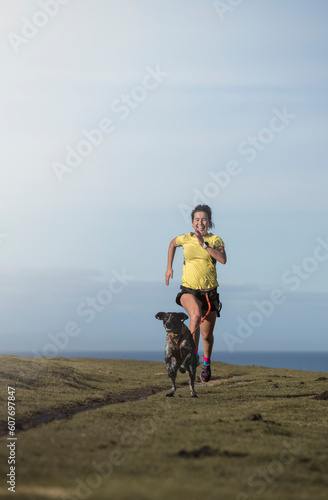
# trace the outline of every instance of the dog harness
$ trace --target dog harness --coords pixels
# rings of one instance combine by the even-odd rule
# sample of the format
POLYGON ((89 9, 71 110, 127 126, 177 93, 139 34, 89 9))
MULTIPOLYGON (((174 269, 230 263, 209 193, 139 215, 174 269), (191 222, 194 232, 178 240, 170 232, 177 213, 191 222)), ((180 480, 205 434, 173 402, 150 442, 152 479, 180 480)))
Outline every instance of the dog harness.
POLYGON ((182 360, 183 359, 182 355, 181 346, 186 337, 187 329, 186 325, 183 324, 184 330, 185 331, 181 334, 173 334, 167 333, 169 341, 170 341, 174 349, 175 354, 179 353, 178 354, 178 357, 172 355, 173 358, 177 360, 177 359, 182 360), (179 339, 182 334, 182 336, 180 343, 179 341, 180 340, 174 338, 179 336, 179 339))

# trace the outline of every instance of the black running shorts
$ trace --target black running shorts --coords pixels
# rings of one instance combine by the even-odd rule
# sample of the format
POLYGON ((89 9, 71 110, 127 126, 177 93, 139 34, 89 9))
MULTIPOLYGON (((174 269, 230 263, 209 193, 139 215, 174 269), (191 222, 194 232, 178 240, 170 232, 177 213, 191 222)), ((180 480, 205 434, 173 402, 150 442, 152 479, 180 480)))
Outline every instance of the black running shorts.
POLYGON ((201 290, 193 289, 182 286, 180 286, 181 292, 178 293, 176 297, 176 303, 181 306, 180 299, 183 294, 188 293, 193 295, 201 302, 202 306, 202 310, 208 312, 208 305, 206 297, 207 293, 211 306, 210 311, 217 311, 217 317, 220 317, 220 311, 222 307, 222 304, 219 299, 219 293, 217 292, 217 288, 211 290, 207 292, 201 290))

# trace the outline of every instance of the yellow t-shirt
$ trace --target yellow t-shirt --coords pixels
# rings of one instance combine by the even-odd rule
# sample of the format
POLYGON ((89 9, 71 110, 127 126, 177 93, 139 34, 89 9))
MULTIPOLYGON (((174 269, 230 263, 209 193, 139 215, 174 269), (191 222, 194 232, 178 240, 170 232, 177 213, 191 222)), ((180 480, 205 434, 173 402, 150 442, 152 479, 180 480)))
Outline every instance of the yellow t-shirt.
MULTIPOLYGON (((193 238, 194 232, 189 232, 191 233, 179 235, 176 239, 176 244, 183 247, 184 259, 182 281, 183 286, 194 289, 207 289, 217 287, 218 285, 216 269, 216 260, 212 258, 206 250, 201 247, 196 237, 193 238)), ((211 247, 215 248, 219 246, 225 246, 221 238, 210 233, 203 237, 205 242, 208 242, 211 247)))

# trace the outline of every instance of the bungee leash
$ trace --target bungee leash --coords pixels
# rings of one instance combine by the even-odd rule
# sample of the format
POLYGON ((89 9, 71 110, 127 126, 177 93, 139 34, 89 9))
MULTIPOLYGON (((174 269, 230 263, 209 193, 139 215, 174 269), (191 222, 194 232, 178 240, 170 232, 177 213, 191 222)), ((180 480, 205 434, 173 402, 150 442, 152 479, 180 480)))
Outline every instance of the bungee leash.
POLYGON ((190 333, 192 334, 198 329, 209 313, 211 308, 210 299, 209 301, 208 293, 205 293, 208 305, 208 309, 207 313, 203 316, 200 322, 193 332, 190 333))

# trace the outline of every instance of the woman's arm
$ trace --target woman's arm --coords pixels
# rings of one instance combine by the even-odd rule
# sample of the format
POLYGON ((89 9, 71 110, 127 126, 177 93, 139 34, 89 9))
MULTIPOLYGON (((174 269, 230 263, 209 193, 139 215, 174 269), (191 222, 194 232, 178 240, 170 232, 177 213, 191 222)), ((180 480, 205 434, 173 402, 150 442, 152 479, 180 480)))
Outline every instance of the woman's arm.
POLYGON ((210 255, 212 257, 216 260, 223 264, 225 264, 227 260, 225 249, 223 246, 220 246, 215 248, 207 247, 206 250, 210 255))
POLYGON ((176 243, 176 238, 174 238, 170 243, 168 251, 168 259, 167 270, 165 276, 165 281, 166 285, 169 285, 169 278, 173 279, 173 269, 172 267, 175 253, 176 249, 178 246, 176 243))
MULTIPOLYGON (((225 250, 223 246, 219 246, 215 248, 208 247, 204 250, 208 252, 212 258, 213 257, 216 260, 223 264, 225 264, 227 260, 226 254, 225 250)), ((199 243, 203 248, 204 242, 204 240, 200 232, 201 231, 196 230, 195 233, 199 243)))

